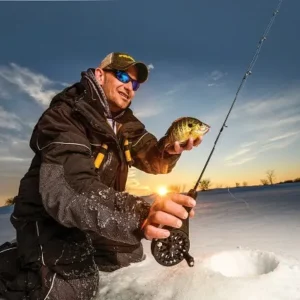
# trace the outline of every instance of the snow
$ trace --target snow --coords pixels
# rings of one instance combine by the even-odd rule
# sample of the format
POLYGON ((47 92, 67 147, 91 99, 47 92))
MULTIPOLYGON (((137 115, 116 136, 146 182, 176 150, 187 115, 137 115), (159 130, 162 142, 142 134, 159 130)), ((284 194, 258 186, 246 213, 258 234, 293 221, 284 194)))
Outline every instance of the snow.
MULTIPOLYGON (((190 236, 191 248, 189 252, 195 259, 195 267, 189 267, 185 261, 171 267, 163 267, 156 262, 151 254, 150 247, 150 241, 143 241, 147 257, 145 261, 137 263, 111 273, 100 272, 100 285, 97 300, 108 299, 121 300, 144 299, 175 300, 183 299, 194 300, 198 299, 217 300, 224 299, 229 300, 272 300, 300 300, 300 183, 268 186, 222 189, 199 193, 197 199, 196 216, 190 220, 190 236)), ((9 218, 8 214, 0 214, 0 242, 14 238, 14 233, 8 221, 4 222, 9 218)))

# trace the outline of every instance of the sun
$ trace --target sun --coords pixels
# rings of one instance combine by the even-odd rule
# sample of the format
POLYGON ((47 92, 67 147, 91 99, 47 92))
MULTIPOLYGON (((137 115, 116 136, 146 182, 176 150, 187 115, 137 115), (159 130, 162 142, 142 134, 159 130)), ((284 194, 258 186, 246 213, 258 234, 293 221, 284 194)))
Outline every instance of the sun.
POLYGON ((162 186, 158 188, 158 194, 162 196, 166 195, 168 192, 167 188, 164 186, 162 186))

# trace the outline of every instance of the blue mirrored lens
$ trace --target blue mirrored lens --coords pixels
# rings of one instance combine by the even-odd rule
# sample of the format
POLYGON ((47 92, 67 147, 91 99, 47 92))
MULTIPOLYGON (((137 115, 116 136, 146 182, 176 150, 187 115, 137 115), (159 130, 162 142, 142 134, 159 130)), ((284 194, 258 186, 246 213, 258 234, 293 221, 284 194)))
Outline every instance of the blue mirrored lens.
POLYGON ((134 92, 135 91, 137 91, 140 85, 140 83, 138 81, 132 80, 132 84, 134 92))
POLYGON ((130 81, 132 82, 132 86, 134 91, 137 91, 138 87, 139 89, 140 83, 138 81, 131 79, 129 75, 126 72, 122 71, 117 71, 116 74, 117 79, 121 81, 123 83, 128 83, 130 81))
POLYGON ((124 72, 119 72, 121 71, 117 72, 117 75, 116 73, 118 80, 119 80, 124 83, 128 83, 130 80, 130 78, 128 74, 124 72))

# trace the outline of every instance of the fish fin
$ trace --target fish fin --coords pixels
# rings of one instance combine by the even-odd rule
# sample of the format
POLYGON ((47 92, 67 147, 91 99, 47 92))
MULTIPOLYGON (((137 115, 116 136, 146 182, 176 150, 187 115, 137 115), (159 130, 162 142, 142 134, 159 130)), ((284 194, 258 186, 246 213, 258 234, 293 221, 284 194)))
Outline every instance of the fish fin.
POLYGON ((185 117, 180 117, 176 119, 172 122, 172 124, 176 123, 181 120, 187 118, 185 117))

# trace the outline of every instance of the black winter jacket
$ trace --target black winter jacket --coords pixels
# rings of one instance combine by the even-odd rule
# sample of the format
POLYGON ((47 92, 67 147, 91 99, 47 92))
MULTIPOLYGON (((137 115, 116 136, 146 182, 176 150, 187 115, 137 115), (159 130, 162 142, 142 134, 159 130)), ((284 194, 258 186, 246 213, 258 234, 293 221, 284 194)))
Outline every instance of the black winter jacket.
POLYGON ((91 274, 98 270, 111 271, 143 259, 141 240, 143 236, 140 228, 149 211, 149 204, 141 198, 124 192, 126 184, 128 168, 124 153, 124 140, 128 140, 134 167, 153 174, 167 173, 171 171, 180 155, 163 154, 159 151, 157 140, 133 114, 129 108, 114 118, 119 129, 116 135, 106 120, 104 103, 106 99, 84 75, 82 80, 54 97, 49 107, 43 114, 34 128, 30 143, 35 155, 28 171, 21 181, 18 195, 15 199, 15 206, 11 221, 17 232, 18 254, 22 267, 37 269, 43 264, 67 279, 77 278, 91 274), (99 170, 94 163, 103 143, 109 146, 99 170))

